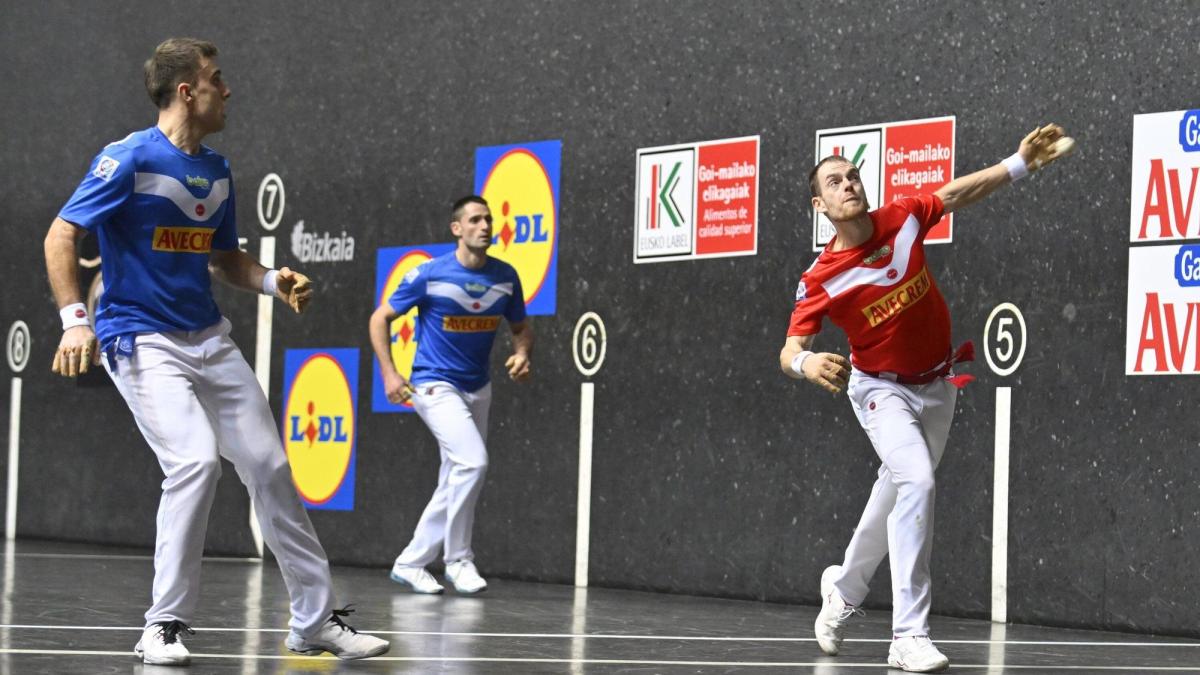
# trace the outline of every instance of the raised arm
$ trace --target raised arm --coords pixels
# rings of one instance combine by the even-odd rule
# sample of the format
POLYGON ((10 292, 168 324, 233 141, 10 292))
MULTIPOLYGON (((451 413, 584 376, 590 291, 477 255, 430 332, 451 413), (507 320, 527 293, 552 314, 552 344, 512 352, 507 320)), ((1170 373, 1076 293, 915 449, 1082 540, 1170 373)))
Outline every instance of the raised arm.
POLYGON ((955 179, 940 188, 934 193, 943 201, 945 212, 949 213, 979 201, 997 189, 1068 154, 1073 150, 1074 141, 1064 136, 1063 128, 1055 124, 1049 124, 1031 131, 1020 143, 1017 153, 998 164, 955 179))
POLYGON ((811 351, 816 335, 789 336, 780 354, 780 367, 785 374, 794 379, 805 379, 825 389, 835 395, 841 393, 848 381, 850 363, 845 357, 832 353, 815 353, 811 351))

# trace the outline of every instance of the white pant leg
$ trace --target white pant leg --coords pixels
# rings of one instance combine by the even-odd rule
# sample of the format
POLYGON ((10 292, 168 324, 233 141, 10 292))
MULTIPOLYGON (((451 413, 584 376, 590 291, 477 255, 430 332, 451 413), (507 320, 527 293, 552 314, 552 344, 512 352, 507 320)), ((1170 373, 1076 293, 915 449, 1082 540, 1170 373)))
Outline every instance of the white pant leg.
POLYGON ((846 549, 840 577, 835 580, 835 587, 844 601, 852 605, 861 605, 869 591, 869 584, 888 551, 887 518, 896 502, 896 487, 886 466, 881 466, 860 520, 846 549))
POLYGON ((422 514, 414 531, 413 537, 395 561, 397 565, 423 567, 433 562, 444 547, 449 473, 452 467, 444 449, 440 449, 441 461, 437 485, 433 494, 422 514))
POLYGON ((201 344, 206 362, 195 387, 200 400, 212 419, 221 454, 233 463, 252 500, 264 540, 276 558, 289 593, 292 617, 289 626, 302 635, 311 635, 329 619, 334 605, 332 582, 327 558, 294 485, 290 468, 272 412, 255 376, 236 345, 228 336, 229 323, 223 320, 218 327, 204 332, 201 344))
POLYGON ((128 405, 140 430, 157 457, 165 476, 158 511, 151 608, 145 614, 146 624, 175 620, 192 624, 199 597, 200 568, 209 514, 221 471, 216 438, 206 413, 196 395, 193 384, 201 361, 200 350, 174 335, 138 335, 136 350, 131 358, 118 357, 115 373, 105 358, 104 366, 128 405))
POLYGON ((446 383, 422 383, 413 397, 414 408, 437 440, 442 461, 438 485, 417 526, 413 539, 396 560, 400 565, 423 566, 433 562, 440 548, 446 562, 472 559, 471 539, 475 506, 482 488, 488 461, 486 446, 486 425, 491 396, 491 384, 475 392, 465 393, 446 383))
POLYGON ((940 379, 926 385, 911 387, 854 373, 849 392, 853 408, 883 463, 869 501, 847 551, 841 578, 835 584, 846 601, 858 605, 866 596, 868 584, 883 556, 890 554, 893 589, 893 628, 895 636, 928 635, 928 615, 931 597, 929 562, 932 538, 935 488, 933 472, 943 453, 953 415, 957 391, 950 383, 940 379))

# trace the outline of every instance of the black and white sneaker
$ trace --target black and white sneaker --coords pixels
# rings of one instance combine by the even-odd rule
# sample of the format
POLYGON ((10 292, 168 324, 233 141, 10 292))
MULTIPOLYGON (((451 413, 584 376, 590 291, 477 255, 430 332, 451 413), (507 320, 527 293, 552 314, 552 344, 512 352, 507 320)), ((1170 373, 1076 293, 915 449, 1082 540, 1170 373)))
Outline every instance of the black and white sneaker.
POLYGON ((158 665, 188 665, 190 661, 190 654, 178 635, 182 632, 194 634, 193 630, 183 622, 176 620, 167 622, 157 622, 146 627, 141 638, 134 648, 135 654, 140 657, 145 664, 158 665))
POLYGON ((381 655, 389 650, 390 644, 386 641, 373 636, 359 633, 341 619, 353 612, 348 605, 345 609, 334 609, 329 620, 311 636, 302 636, 292 630, 284 643, 291 652, 309 655, 316 655, 327 652, 346 660, 367 658, 381 655))

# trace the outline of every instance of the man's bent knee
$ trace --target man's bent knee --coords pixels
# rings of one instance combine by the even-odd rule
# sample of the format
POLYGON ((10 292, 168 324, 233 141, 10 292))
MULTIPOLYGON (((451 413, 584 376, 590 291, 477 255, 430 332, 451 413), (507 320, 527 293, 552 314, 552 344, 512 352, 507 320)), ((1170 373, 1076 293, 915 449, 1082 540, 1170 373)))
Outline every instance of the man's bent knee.
POLYGON ((185 461, 180 463, 173 467, 163 485, 164 489, 169 489, 187 483, 215 484, 222 474, 222 470, 219 458, 205 458, 185 461))

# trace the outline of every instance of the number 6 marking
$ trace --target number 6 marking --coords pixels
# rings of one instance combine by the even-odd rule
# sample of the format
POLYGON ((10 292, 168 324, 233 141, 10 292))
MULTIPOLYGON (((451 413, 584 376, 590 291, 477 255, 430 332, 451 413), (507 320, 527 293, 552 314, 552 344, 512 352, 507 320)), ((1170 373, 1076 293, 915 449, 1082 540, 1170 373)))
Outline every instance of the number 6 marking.
POLYGON ((598 371, 604 360, 606 352, 606 333, 603 322, 598 315, 593 312, 587 312, 580 318, 575 327, 573 337, 573 356, 578 370, 585 376, 592 376, 598 371))

